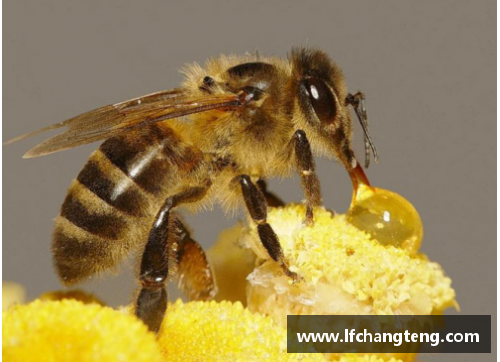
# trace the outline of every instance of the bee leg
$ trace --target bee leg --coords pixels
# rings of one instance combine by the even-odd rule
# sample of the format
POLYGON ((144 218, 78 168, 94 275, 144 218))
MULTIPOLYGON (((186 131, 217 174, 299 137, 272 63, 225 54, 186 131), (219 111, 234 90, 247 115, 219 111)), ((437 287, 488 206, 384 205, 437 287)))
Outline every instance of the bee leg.
POLYGON ((305 194, 306 210, 306 214, 305 225, 312 225, 314 222, 313 211, 313 207, 320 205, 321 201, 321 196, 320 183, 315 170, 315 162, 312 154, 310 145, 305 133, 303 130, 299 130, 294 133, 293 139, 296 164, 297 169, 300 174, 301 184, 305 194))
POLYGON ((290 271, 284 257, 283 251, 280 244, 277 236, 271 227, 267 222, 267 205, 263 193, 252 183, 251 178, 247 175, 242 175, 237 178, 241 186, 242 191, 245 203, 248 211, 253 220, 257 225, 257 229, 260 240, 268 252, 271 258, 279 264, 286 275, 290 277, 295 281, 299 280, 300 278, 297 273, 290 271))
POLYGON ((267 188, 267 183, 263 180, 261 179, 257 181, 257 185, 261 192, 263 193, 266 200, 268 206, 273 207, 280 207, 285 205, 285 203, 281 198, 277 196, 273 193, 268 191, 267 188))
POLYGON ((159 329, 163 320, 167 306, 167 293, 165 285, 169 272, 169 259, 171 240, 169 240, 173 235, 171 228, 170 217, 171 210, 180 204, 196 201, 202 198, 206 193, 208 186, 204 187, 194 187, 166 199, 163 205, 157 214, 149 235, 142 257, 140 271, 140 277, 141 289, 136 302, 135 314, 139 318, 147 325, 150 330, 156 333, 159 329))
POLYGON ((192 239, 189 232, 179 219, 176 223, 178 235, 177 264, 178 286, 181 291, 187 295, 190 300, 208 300, 213 299, 217 292, 214 273, 209 263, 207 256, 201 247, 196 241, 192 239))

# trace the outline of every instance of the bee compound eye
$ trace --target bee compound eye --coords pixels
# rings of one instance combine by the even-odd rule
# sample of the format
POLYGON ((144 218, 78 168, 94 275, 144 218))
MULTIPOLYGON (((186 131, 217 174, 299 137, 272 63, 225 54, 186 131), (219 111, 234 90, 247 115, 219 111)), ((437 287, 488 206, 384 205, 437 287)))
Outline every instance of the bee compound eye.
POLYGON ((333 123, 335 119, 337 108, 335 96, 329 86, 321 79, 317 77, 307 77, 302 82, 308 95, 310 103, 321 122, 327 124, 333 123))

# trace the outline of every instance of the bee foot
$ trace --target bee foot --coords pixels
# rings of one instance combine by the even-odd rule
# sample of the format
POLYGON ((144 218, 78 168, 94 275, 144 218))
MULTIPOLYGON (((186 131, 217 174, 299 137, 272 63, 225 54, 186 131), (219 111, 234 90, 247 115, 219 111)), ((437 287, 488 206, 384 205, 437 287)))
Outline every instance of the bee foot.
POLYGON ((282 266, 284 272, 290 279, 291 284, 293 284, 304 281, 304 278, 296 272, 292 271, 285 265, 282 266))
POLYGON ((313 227, 315 222, 313 217, 306 217, 303 222, 302 224, 308 227, 313 227))
POLYGON ((291 284, 301 283, 299 282, 304 282, 305 280, 302 276, 296 273, 292 272, 291 275, 289 275, 291 279, 290 278, 291 284))

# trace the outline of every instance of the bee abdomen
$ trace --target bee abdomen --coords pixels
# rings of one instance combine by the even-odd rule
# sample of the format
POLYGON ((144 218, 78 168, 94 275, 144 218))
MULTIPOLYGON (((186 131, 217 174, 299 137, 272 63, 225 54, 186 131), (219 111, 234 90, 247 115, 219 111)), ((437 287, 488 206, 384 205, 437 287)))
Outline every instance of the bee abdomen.
POLYGON ((53 251, 57 272, 65 284, 72 284, 78 282, 87 277, 105 270, 115 267, 118 263, 130 250, 129 228, 130 218, 126 216, 120 211, 105 202, 76 179, 69 189, 68 194, 62 206, 60 215, 56 220, 56 224, 53 236, 53 251))
POLYGON ((56 220, 56 225, 53 235, 53 242, 52 249, 54 257, 54 262, 57 273, 64 284, 69 285, 80 282, 93 275, 116 267, 121 260, 126 256, 129 250, 129 244, 111 240, 98 236, 78 227, 70 221, 60 216, 56 220))
MULTIPOLYGON (((147 202, 146 198, 137 188, 132 185, 127 185, 126 175, 120 175, 123 180, 114 180, 109 169, 107 173, 103 170, 106 169, 106 165, 99 166, 99 155, 95 154, 87 163, 77 178, 78 182, 88 189, 104 202, 122 212, 130 216, 139 217, 144 215, 143 206, 147 202)), ((108 168, 113 166, 107 166, 108 168)))
POLYGON ((168 129, 162 129, 153 125, 144 130, 141 138, 134 137, 112 138, 103 143, 100 148, 101 155, 106 158, 111 165, 122 172, 124 177, 126 177, 136 185, 141 191, 151 195, 157 195, 161 194, 165 187, 164 180, 171 173, 172 161, 175 156, 175 151, 171 147, 179 142, 174 133, 168 129))
POLYGON ((171 129, 152 126, 141 130, 141 135, 126 135, 109 139, 102 144, 99 150, 95 151, 70 188, 57 219, 53 239, 53 253, 57 272, 64 283, 73 284, 100 272, 116 267, 119 263, 131 250, 145 243, 149 227, 170 188, 177 182, 180 173, 188 172, 198 164, 201 156, 185 144, 171 129))
POLYGON ((141 244, 136 231, 138 222, 147 218, 148 211, 151 201, 148 197, 132 179, 112 164, 102 152, 99 150, 94 152, 76 179, 72 182, 67 195, 62 205, 60 215, 56 219, 52 248, 56 270, 63 283, 70 285, 81 281, 93 275, 117 267, 121 260, 130 252, 132 245, 141 244))
POLYGON ((67 196, 62 206, 61 212, 61 216, 65 218, 78 227, 94 235, 102 237, 111 240, 115 240, 119 238, 121 229, 125 227, 125 222, 123 218, 117 216, 112 213, 105 213, 90 211, 89 208, 70 192, 67 196))

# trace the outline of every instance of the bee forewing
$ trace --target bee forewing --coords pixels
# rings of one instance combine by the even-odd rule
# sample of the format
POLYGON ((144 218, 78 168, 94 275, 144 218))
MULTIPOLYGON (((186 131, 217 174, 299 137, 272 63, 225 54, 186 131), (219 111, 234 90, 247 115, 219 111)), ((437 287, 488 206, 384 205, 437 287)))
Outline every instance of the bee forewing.
POLYGON ((46 140, 25 153, 24 158, 33 158, 68 149, 93 142, 110 138, 144 125, 216 109, 227 109, 236 107, 241 104, 237 95, 232 94, 222 95, 212 95, 201 98, 195 98, 187 96, 180 89, 177 89, 155 93, 123 102, 98 108, 62 122, 31 133, 19 136, 4 143, 6 145, 38 134, 47 131, 64 127, 68 127, 64 132, 46 140))

